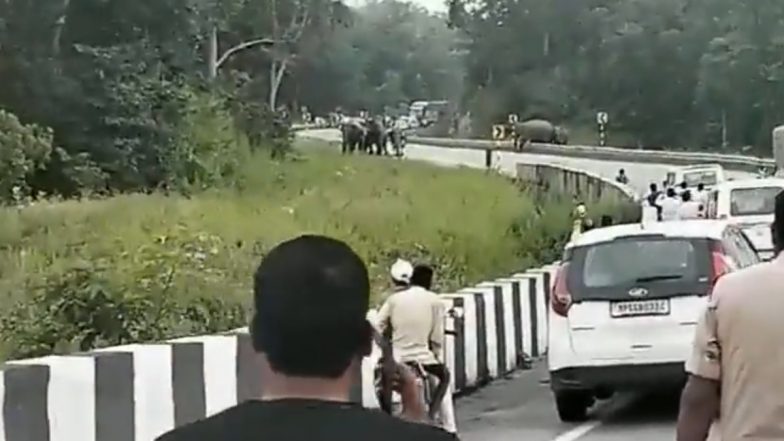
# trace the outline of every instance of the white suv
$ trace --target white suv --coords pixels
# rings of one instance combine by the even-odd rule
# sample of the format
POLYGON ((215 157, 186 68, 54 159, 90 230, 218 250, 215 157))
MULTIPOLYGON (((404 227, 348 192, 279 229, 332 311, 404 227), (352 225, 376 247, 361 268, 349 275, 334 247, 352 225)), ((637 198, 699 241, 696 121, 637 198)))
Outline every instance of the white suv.
POLYGON ((732 270, 759 263, 759 259, 747 237, 736 227, 723 221, 707 220, 690 220, 620 225, 585 232, 567 247, 550 296, 548 366, 559 415, 562 420, 571 422, 585 419, 589 408, 595 400, 608 398, 617 390, 655 389, 669 385, 680 386, 685 379, 684 363, 690 352, 696 322, 718 277, 732 270))

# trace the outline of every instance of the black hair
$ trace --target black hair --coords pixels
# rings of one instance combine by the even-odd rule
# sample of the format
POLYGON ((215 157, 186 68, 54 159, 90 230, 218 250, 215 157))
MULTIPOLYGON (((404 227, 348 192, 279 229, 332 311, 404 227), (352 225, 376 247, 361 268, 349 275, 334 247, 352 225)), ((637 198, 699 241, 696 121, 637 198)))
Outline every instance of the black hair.
POLYGON ((369 304, 370 284, 367 269, 360 257, 346 243, 323 236, 305 235, 278 245, 264 257, 254 277, 254 299, 255 313, 250 327, 254 348, 265 354, 273 370, 289 376, 336 378, 343 374, 355 358, 368 354, 371 347, 371 325, 365 320, 369 304))
POLYGON ((674 197, 676 196, 676 192, 675 189, 671 188, 668 188, 666 194, 669 197, 674 197))
POLYGON ((687 181, 682 181, 684 182, 681 182, 680 186, 683 190, 684 189, 688 188, 688 186, 686 182, 687 181))
POLYGON ((434 273, 434 269, 430 266, 425 264, 419 264, 414 267, 411 278, 411 286, 418 286, 430 290, 432 286, 433 277, 434 273))
POLYGON ((625 174, 625 171, 622 167, 619 171, 619 174, 625 174))
POLYGON ((658 191, 658 187, 656 183, 651 183, 649 187, 652 192, 654 192, 658 191))
POLYGON ((699 191, 703 191, 705 187, 704 183, 699 183, 697 187, 697 188, 699 191))
POLYGON ((784 251, 784 190, 777 194, 775 199, 774 220, 771 226, 772 238, 774 247, 777 254, 780 252, 784 251))
POLYGON ((683 192, 681 196, 683 201, 686 202, 692 201, 691 200, 691 192, 687 190, 688 191, 683 192))

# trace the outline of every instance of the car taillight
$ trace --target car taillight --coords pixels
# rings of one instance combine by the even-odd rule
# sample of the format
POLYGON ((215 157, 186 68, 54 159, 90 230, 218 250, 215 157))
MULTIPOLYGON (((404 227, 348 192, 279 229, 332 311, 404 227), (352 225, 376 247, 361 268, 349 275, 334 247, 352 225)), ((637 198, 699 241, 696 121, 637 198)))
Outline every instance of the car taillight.
POLYGON ((569 265, 568 263, 564 263, 557 271, 551 295, 550 303, 553 311, 560 316, 567 317, 570 308, 572 304, 572 298, 568 290, 567 281, 567 277, 569 265))
POLYGON ((709 295, 712 294, 713 289, 720 278, 731 271, 731 267, 724 252, 723 246, 719 243, 714 243, 711 252, 711 259, 712 271, 709 289, 709 295))

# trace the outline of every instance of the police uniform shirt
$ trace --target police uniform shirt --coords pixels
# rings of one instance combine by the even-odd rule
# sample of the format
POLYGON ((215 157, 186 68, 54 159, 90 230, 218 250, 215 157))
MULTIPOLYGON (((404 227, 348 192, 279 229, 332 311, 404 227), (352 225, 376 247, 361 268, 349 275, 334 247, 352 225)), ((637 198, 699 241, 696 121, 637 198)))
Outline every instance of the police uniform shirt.
POLYGON ((731 273, 719 279, 707 308, 698 323, 692 354, 686 365, 686 371, 693 375, 721 382, 721 403, 719 429, 722 441, 763 441, 784 440, 784 254, 771 261, 731 273))

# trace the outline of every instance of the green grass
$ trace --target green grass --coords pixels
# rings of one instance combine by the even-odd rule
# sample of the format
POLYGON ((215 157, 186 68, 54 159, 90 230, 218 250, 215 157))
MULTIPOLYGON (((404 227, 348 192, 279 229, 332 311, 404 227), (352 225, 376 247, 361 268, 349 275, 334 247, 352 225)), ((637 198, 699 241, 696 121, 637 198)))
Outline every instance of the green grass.
POLYGON ((388 287, 387 269, 397 256, 437 265, 438 290, 447 291, 522 269, 560 254, 558 247, 569 229, 569 203, 547 202, 544 215, 536 214, 534 199, 503 177, 478 170, 441 168, 421 163, 363 156, 343 157, 332 148, 309 148, 296 159, 278 163, 259 156, 245 163, 238 188, 214 189, 191 197, 133 194, 98 200, 43 202, 27 208, 0 208, 0 336, 3 340, 0 356, 22 357, 205 332, 214 332, 244 325, 251 296, 251 277, 262 256, 277 243, 304 233, 324 234, 345 240, 366 260, 373 280, 373 297, 376 302, 388 287))

